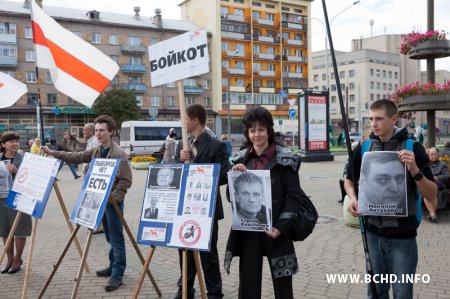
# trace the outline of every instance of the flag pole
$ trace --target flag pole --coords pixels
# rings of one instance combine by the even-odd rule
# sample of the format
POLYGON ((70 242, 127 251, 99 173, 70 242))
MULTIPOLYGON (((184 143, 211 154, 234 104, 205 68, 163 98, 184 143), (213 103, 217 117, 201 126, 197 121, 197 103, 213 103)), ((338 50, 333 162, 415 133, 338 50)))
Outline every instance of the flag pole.
MULTIPOLYGON (((37 100, 36 107, 37 127, 37 131, 38 137, 41 141, 41 143, 44 147, 46 144, 44 138, 44 131, 43 120, 41 102, 40 86, 39 73, 36 58, 37 60, 36 50, 36 46, 35 33, 33 27, 34 26, 31 26, 33 37, 33 42, 35 58, 35 67, 37 86, 37 100)), ((31 4, 30 9, 30 20, 32 23, 32 17, 33 13, 32 12, 33 7, 31 4)))

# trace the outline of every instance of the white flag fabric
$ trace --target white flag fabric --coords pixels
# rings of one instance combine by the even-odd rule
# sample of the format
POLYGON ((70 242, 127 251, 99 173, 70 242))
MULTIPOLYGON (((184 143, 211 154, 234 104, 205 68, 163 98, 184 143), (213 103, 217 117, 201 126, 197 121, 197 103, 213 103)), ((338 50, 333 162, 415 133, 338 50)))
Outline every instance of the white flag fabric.
POLYGON ((15 104, 19 98, 27 92, 27 86, 23 83, 13 78, 6 73, 0 72, 0 108, 5 108, 11 106, 15 104))
POLYGON ((48 69, 50 72, 55 88, 75 100, 89 107, 91 107, 98 96, 109 84, 120 68, 113 60, 96 48, 61 26, 52 18, 45 13, 33 0, 32 2, 32 22, 33 34, 36 52, 36 62, 38 67, 48 69))

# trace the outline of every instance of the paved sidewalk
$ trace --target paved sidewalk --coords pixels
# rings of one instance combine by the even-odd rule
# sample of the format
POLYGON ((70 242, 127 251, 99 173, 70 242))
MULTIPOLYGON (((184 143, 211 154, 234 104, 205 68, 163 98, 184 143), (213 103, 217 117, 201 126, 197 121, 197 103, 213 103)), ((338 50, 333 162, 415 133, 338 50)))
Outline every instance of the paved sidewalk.
MULTIPOLYGON (((360 233, 358 229, 347 227, 342 221, 342 206, 336 202, 340 196, 338 181, 345 163, 346 156, 336 156, 334 162, 304 163, 300 169, 301 184, 306 193, 311 195, 321 217, 320 222, 313 233, 306 241, 295 243, 300 267, 299 273, 294 276, 294 293, 296 298, 366 298, 366 284, 327 284, 326 275, 336 273, 365 274, 365 267, 360 233)), ((450 209, 440 213, 440 224, 431 224, 423 221, 419 229, 419 262, 417 273, 430 275, 431 280, 428 284, 418 283, 415 287, 415 298, 450 298, 450 209)), ((33 255, 32 273, 29 284, 28 298, 36 298, 68 240, 70 235, 54 191, 51 196, 42 220, 38 224, 37 239, 33 255)), ((127 241, 127 268, 124 279, 124 286, 116 291, 108 293, 103 290, 106 279, 95 276, 95 270, 105 267, 108 263, 108 247, 103 233, 93 237, 87 261, 92 272, 83 274, 77 298, 130 298, 142 267, 129 241, 127 241)), ((150 267, 165 298, 176 292, 176 283, 179 276, 178 253, 176 249, 157 248, 150 267)), ((43 298, 69 298, 75 282, 74 280, 80 261, 77 251, 72 246, 43 298)), ((142 170, 133 170, 133 185, 126 198, 125 205, 125 217, 136 237, 144 189, 146 172, 142 170)), ((14 275, 2 274, 0 278, 1 299, 20 298, 25 271, 28 266, 26 260, 28 253, 29 239, 24 256, 23 270, 14 275)), ((74 180, 66 165, 61 172, 59 186, 70 214, 82 184, 82 180, 74 180)), ((233 261, 230 276, 222 270, 224 298, 237 298, 238 274, 238 258, 233 261)), ((219 255, 222 263, 230 225, 229 205, 225 200, 224 207, 226 211, 225 219, 219 223, 219 255)), ((263 279, 263 298, 274 298, 268 264, 265 261, 263 279)), ((147 277, 140 294, 140 298, 158 298, 147 277)), ((78 234, 83 247, 88 231, 82 227, 78 234)), ((143 256, 147 255, 149 247, 141 246, 143 256)), ((200 298, 198 292, 196 298, 200 298)))

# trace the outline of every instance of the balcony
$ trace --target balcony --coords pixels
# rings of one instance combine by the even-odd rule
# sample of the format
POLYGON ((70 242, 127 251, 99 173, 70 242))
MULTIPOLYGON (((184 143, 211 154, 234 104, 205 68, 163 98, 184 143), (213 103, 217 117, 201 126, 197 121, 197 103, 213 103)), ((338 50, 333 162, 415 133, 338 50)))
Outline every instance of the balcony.
POLYGON ((144 73, 145 71, 145 65, 135 65, 123 64, 125 65, 121 65, 121 69, 123 73, 144 73))
POLYGON ((126 53, 135 53, 144 54, 146 49, 146 47, 141 45, 121 45, 121 52, 126 53))
MULTIPOLYGON (((232 32, 222 31, 221 34, 222 34, 222 38, 226 38, 235 39, 243 40, 246 39, 246 38, 245 34, 241 33, 232 32)), ((247 39, 249 39, 248 35, 247 38, 247 39)))
POLYGON ((245 75, 246 71, 245 69, 239 69, 233 68, 229 68, 228 71, 229 74, 232 74, 245 75))
POLYGON ((245 92, 246 90, 244 86, 230 86, 230 92, 245 92))
POLYGON ((287 60, 289 61, 302 62, 306 62, 306 58, 303 56, 287 56, 287 60))
POLYGON ((258 53, 258 58, 262 59, 266 59, 273 60, 275 57, 275 55, 273 54, 260 53, 259 55, 258 53))
POLYGON ((235 49, 235 51, 233 51, 227 50, 226 52, 227 56, 232 57, 244 57, 245 55, 245 51, 239 51, 237 54, 235 49))
POLYGON ((299 89, 289 88, 288 90, 288 94, 297 94, 302 92, 303 90, 304 89, 299 89))
POLYGON ((233 21, 244 22, 244 16, 242 15, 226 14, 221 14, 221 18, 233 21))
POLYGON ((147 88, 144 84, 121 84, 121 88, 125 90, 133 91, 138 92, 145 92, 147 88))
POLYGON ((273 77, 275 76, 275 71, 259 71, 259 74, 260 76, 273 77))
POLYGON ((184 86, 184 90, 185 94, 202 94, 204 91, 203 87, 197 86, 184 86))
POLYGON ((290 78, 303 78, 303 74, 301 73, 293 73, 289 72, 288 74, 287 72, 287 77, 290 78))
POLYGON ((263 35, 257 37, 258 39, 256 40, 264 42, 269 42, 273 43, 274 41, 274 37, 266 36, 261 36, 263 35))
POLYGON ((262 88, 262 87, 259 89, 260 93, 273 93, 271 94, 275 93, 275 88, 262 88))
POLYGON ((1 58, 0 59, 0 67, 17 67, 17 57, 3 57, 1 58))
POLYGON ((261 19, 254 19, 258 24, 265 25, 274 26, 274 22, 275 23, 273 20, 261 19))
POLYGON ((293 22, 285 21, 282 22, 282 27, 285 28, 297 29, 299 30, 306 31, 306 25, 293 22))
POLYGON ((0 34, 0 43, 17 44, 17 41, 16 34, 0 34))
POLYGON ((287 44, 292 45, 303 45, 303 41, 302 40, 298 40, 288 39, 286 40, 287 44))

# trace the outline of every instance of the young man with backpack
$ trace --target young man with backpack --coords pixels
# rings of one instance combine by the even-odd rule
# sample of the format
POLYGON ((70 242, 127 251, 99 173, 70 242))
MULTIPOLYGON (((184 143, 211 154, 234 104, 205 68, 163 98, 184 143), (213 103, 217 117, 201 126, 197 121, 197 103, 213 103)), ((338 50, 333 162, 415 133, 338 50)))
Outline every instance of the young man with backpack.
MULTIPOLYGON (((379 278, 376 284, 377 298, 389 298, 389 290, 392 282, 394 298, 413 298, 413 283, 395 283, 389 280, 391 274, 395 274, 397 279, 401 280, 404 275, 415 275, 418 257, 416 238, 420 219, 415 215, 420 212, 416 204, 417 190, 426 198, 436 198, 437 187, 434 182, 428 159, 425 150, 421 144, 408 139, 408 132, 406 128, 401 129, 395 126, 398 119, 398 109, 395 103, 385 98, 371 103, 369 114, 372 130, 369 139, 358 145, 353 154, 353 167, 355 175, 351 173, 351 167, 345 182, 345 189, 350 198, 350 204, 348 210, 353 216, 358 216, 357 192, 356 187, 360 176, 362 156, 364 151, 398 151, 398 157, 406 166, 408 174, 407 184, 408 208, 408 217, 384 216, 364 216, 369 256, 375 277, 379 278)), ((372 298, 369 286, 368 297, 372 298)), ((386 169, 387 174, 391 169, 386 169)))

